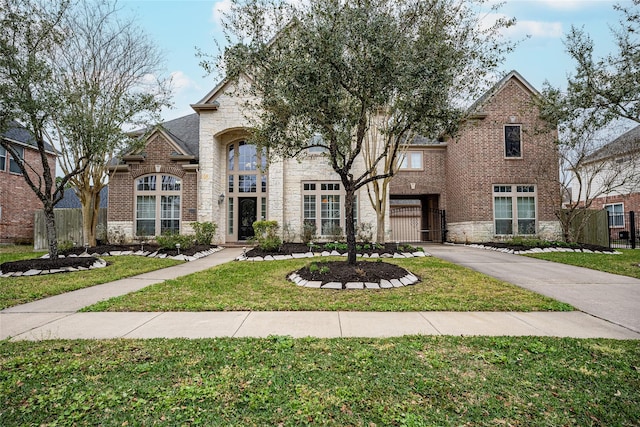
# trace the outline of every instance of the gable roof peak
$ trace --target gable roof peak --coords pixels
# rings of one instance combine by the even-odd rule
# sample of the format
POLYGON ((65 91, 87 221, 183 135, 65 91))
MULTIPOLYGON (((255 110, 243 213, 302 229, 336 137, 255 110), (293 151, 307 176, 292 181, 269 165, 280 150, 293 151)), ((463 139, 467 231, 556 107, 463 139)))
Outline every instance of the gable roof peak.
POLYGON ((534 96, 540 96, 540 92, 532 85, 516 70, 511 70, 501 79, 478 99, 478 100, 471 105, 468 110, 469 113, 479 113, 484 105, 494 96, 502 90, 508 83, 510 81, 514 79, 519 83, 534 96))

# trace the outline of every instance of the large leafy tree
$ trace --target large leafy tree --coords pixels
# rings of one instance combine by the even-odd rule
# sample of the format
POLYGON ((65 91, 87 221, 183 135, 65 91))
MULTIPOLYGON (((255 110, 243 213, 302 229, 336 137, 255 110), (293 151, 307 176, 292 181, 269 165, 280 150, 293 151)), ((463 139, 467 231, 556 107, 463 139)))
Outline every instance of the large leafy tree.
POLYGON ((58 254, 54 210, 54 206, 63 196, 64 188, 71 176, 83 170, 87 166, 88 157, 78 158, 68 173, 56 183, 55 168, 51 168, 47 160, 47 143, 54 145, 48 133, 52 119, 63 104, 63 100, 54 82, 56 71, 54 60, 67 36, 63 27, 64 16, 70 11, 70 3, 66 0, 52 2, 44 0, 0 0, 0 129, 5 130, 13 120, 17 120, 31 132, 39 152, 42 170, 24 162, 12 146, 0 138, 0 143, 11 155, 19 167, 26 182, 42 202, 44 210, 50 258, 56 258, 58 254))
POLYGON ((71 187, 77 192, 82 204, 85 242, 94 244, 100 190, 105 184, 107 163, 114 153, 130 142, 123 130, 125 126, 142 126, 153 120, 160 107, 167 103, 166 82, 153 79, 161 61, 160 53, 131 21, 118 18, 116 3, 62 0, 0 0, 0 129, 4 129, 13 120, 17 120, 32 133, 40 154, 43 171, 21 160, 10 144, 1 143, 16 160, 26 181, 43 203, 50 257, 56 258, 58 253, 54 209, 55 204, 62 199, 65 188, 71 187), (46 160, 47 145, 60 147, 59 157, 63 175, 58 179, 46 160))
POLYGON ((345 192, 345 220, 349 263, 355 264, 355 233, 353 219, 354 192, 368 183, 390 177, 394 171, 378 165, 394 164, 401 144, 413 133, 431 136, 455 132, 464 113, 460 106, 478 94, 508 48, 499 36, 499 30, 512 21, 482 22, 477 10, 483 1, 443 0, 360 0, 355 2, 338 0, 313 0, 294 5, 276 0, 237 1, 224 22, 230 45, 219 60, 230 80, 246 75, 250 91, 257 101, 248 106, 249 116, 254 119, 251 138, 256 144, 267 149, 271 158, 289 158, 298 156, 312 144, 325 148, 328 162, 341 179, 345 192), (358 166, 371 119, 381 114, 388 116, 385 141, 364 170, 358 166), (322 138, 311 138, 319 133, 322 138))
POLYGON ((634 0, 626 6, 614 6, 623 15, 618 26, 612 30, 617 50, 599 59, 594 54, 594 41, 584 29, 572 27, 565 41, 567 52, 574 61, 576 69, 568 78, 566 91, 546 83, 539 101, 541 116, 545 122, 558 127, 559 138, 557 144, 561 164, 560 185, 568 199, 565 204, 566 209, 559 215, 565 239, 571 241, 577 239, 589 216, 584 209, 590 207, 595 199, 615 191, 625 191, 638 186, 639 145, 629 140, 625 162, 617 162, 615 156, 621 153, 608 153, 601 148, 619 126, 621 121, 640 122, 640 0, 634 0), (573 192, 578 197, 570 197, 573 192))
POLYGON ((95 246, 101 191, 107 183, 107 170, 109 161, 120 151, 133 147, 134 142, 125 132, 126 127, 148 128, 149 124, 159 121, 160 108, 168 103, 168 80, 158 78, 162 63, 162 56, 158 49, 134 22, 133 18, 122 19, 118 14, 117 4, 111 1, 83 2, 71 13, 66 16, 65 25, 71 32, 57 58, 58 73, 57 78, 61 94, 65 100, 54 120, 55 134, 61 148, 60 164, 64 173, 70 175, 71 186, 78 196, 82 206, 84 243, 95 246), (89 158, 88 166, 78 174, 71 174, 78 159, 89 158))

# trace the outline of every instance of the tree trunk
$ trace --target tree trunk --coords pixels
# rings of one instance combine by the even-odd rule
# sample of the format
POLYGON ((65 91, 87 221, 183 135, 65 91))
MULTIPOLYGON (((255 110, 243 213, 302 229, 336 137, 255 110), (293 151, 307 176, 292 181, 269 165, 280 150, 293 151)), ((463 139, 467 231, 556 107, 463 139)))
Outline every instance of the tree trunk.
POLYGON ((58 259, 58 245, 56 228, 55 219, 55 215, 53 205, 46 203, 43 207, 45 219, 47 238, 49 249, 49 259, 58 259))
POLYGON ((353 215, 354 199, 354 192, 353 186, 345 186, 345 231, 347 242, 347 251, 348 249, 347 263, 351 265, 356 265, 356 243, 354 219, 353 215))
POLYGON ((385 238, 385 208, 381 207, 376 211, 377 223, 377 231, 376 242, 380 244, 384 244, 386 239, 385 238))
POLYGON ((96 232, 96 228, 98 221, 100 199, 100 195, 94 187, 89 187, 78 190, 81 203, 82 220, 83 240, 84 238, 83 244, 87 244, 92 247, 97 245, 96 232))

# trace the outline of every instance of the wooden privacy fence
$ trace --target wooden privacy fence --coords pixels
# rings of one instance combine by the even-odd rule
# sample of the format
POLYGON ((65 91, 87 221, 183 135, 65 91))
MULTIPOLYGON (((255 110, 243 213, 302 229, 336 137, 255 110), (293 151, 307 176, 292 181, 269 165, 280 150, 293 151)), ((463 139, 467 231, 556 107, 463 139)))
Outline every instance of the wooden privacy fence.
MULTIPOLYGON (((82 228, 82 212, 78 207, 73 209, 54 209, 56 225, 57 237, 59 243, 67 241, 73 242, 81 247, 84 243, 82 228)), ((34 227, 34 250, 48 250, 48 242, 46 232, 46 223, 43 209, 35 212, 34 227)), ((98 225, 102 224, 106 230, 107 208, 99 208, 98 225)))
MULTIPOLYGON (((606 247, 610 247, 609 232, 609 226, 608 211, 604 210, 583 210, 574 213, 575 219, 572 223, 573 234, 575 235, 576 231, 582 222, 584 221, 584 226, 582 230, 578 235, 576 240, 580 243, 597 245, 606 247)), ((566 210, 562 213, 566 215, 566 210)))

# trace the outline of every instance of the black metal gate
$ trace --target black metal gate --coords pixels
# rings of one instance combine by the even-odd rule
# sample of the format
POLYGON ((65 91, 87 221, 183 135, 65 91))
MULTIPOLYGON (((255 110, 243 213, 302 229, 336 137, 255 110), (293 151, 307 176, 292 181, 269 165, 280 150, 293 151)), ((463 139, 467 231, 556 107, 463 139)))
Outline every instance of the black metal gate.
POLYGON ((613 248, 630 248, 634 249, 640 246, 640 237, 638 233, 640 230, 640 217, 633 211, 630 212, 613 214, 609 211, 609 226, 610 246, 613 248))
POLYGON ((444 210, 424 208, 418 204, 406 206, 390 206, 391 236, 392 241, 405 242, 428 242, 441 243, 446 240, 446 216, 444 210))

